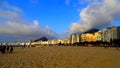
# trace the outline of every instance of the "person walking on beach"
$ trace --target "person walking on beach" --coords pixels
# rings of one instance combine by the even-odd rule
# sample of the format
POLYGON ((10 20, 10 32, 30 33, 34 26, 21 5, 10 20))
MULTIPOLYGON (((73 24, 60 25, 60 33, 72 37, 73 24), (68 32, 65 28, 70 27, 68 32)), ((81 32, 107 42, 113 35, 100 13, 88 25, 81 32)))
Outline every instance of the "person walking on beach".
POLYGON ((4 55, 6 48, 5 46, 0 46, 0 50, 2 54, 3 53, 4 55))
POLYGON ((9 51, 9 46, 6 47, 7 51, 8 53, 9 51))
POLYGON ((11 46, 10 51, 11 54, 13 51, 13 46, 11 46))
POLYGON ((26 48, 26 43, 24 43, 24 48, 26 48))

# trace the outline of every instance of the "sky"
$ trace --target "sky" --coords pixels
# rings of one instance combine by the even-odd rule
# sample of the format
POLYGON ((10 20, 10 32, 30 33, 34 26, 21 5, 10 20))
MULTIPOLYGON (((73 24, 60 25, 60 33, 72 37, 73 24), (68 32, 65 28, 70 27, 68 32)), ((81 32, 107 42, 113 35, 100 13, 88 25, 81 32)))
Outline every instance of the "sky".
POLYGON ((6 42, 27 41, 36 39, 42 37, 46 37, 49 39, 67 38, 70 37, 70 34, 75 33, 81 33, 93 28, 105 28, 111 26, 119 26, 120 24, 120 1, 118 0, 23 0, 0 0, 0 42, 6 42))

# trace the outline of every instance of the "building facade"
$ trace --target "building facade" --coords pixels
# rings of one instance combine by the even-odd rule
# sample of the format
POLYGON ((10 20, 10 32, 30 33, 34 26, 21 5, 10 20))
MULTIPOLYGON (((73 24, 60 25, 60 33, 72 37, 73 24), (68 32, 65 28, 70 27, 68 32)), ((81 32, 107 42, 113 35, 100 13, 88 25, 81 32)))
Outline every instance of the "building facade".
POLYGON ((113 40, 120 39, 120 27, 118 27, 112 26, 114 27, 110 27, 106 29, 102 30, 101 31, 101 41, 104 42, 109 42, 109 43, 113 40))
POLYGON ((72 34, 70 40, 71 44, 78 43, 79 42, 79 38, 80 38, 78 35, 72 34))
POLYGON ((89 33, 85 33, 87 34, 82 34, 81 37, 81 42, 95 42, 97 39, 97 35, 99 34, 95 33, 96 34, 89 33))

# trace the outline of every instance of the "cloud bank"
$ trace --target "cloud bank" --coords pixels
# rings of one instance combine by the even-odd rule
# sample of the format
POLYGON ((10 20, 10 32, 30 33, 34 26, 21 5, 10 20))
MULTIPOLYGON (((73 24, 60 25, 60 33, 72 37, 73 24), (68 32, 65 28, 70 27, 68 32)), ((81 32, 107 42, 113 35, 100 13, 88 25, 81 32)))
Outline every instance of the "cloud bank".
POLYGON ((12 41, 10 40, 14 41, 12 40, 16 41, 14 40, 21 41, 27 41, 31 39, 36 39, 44 36, 48 38, 49 39, 56 38, 57 34, 58 33, 56 33, 50 29, 48 28, 50 27, 44 27, 40 26, 39 22, 37 21, 39 20, 33 20, 33 22, 29 22, 24 18, 24 14, 23 10, 15 6, 10 5, 8 2, 4 1, 2 1, 0 8, 0 35, 1 39, 0 37, 0 42, 5 41, 12 41))
POLYGON ((85 8, 80 12, 80 16, 81 20, 78 22, 73 22, 70 27, 71 33, 81 33, 93 28, 104 28, 104 27, 112 25, 114 21, 119 20, 120 20, 120 1, 118 0, 104 0, 98 1, 98 0, 93 2, 85 8))

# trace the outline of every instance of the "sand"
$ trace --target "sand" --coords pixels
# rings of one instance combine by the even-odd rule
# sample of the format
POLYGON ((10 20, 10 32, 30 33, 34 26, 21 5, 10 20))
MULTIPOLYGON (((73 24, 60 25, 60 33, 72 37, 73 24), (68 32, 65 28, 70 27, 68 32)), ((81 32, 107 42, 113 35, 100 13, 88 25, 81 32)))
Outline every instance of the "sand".
POLYGON ((116 50, 116 48, 112 48, 96 47, 72 47, 68 46, 70 47, 60 46, 57 47, 53 46, 48 46, 41 48, 42 47, 38 48, 35 47, 31 48, 24 48, 26 49, 18 48, 14 48, 14 52, 9 54, 10 53, 2 54, 0 52, 0 68, 120 68, 120 50, 116 50))

